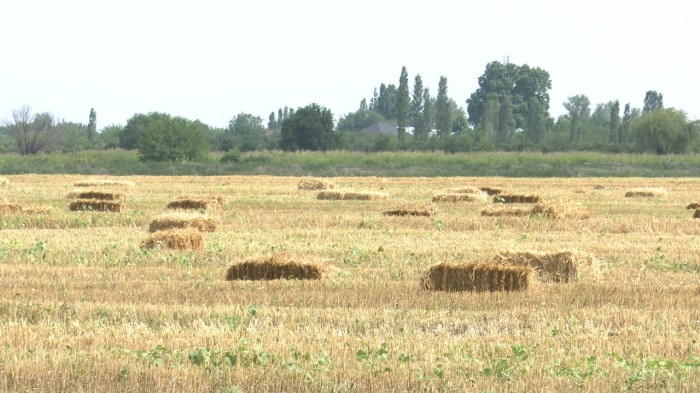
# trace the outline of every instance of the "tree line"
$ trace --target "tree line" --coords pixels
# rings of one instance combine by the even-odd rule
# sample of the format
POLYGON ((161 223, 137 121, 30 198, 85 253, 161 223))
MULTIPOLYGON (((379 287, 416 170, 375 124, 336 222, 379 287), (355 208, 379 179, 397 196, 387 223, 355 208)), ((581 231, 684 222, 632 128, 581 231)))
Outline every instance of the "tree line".
POLYGON ((60 121, 49 113, 33 113, 27 106, 14 110, 11 118, 5 120, 0 128, 0 152, 18 152, 23 155, 44 152, 71 152, 86 149, 119 149, 138 150, 140 159, 147 161, 192 161, 202 159, 210 150, 228 152, 223 159, 235 162, 238 152, 279 149, 288 151, 307 150, 397 151, 401 150, 461 152, 480 151, 578 151, 675 153, 700 152, 699 121, 690 122, 682 110, 664 107, 662 94, 653 90, 646 92, 641 109, 613 100, 593 106, 585 94, 570 95, 562 104, 567 113, 555 119, 549 115, 551 80, 548 72, 541 68, 496 61, 487 64, 484 72, 478 79, 478 88, 465 100, 466 110, 448 96, 448 79, 441 75, 434 97, 419 73, 415 75, 410 87, 407 68, 402 66, 397 85, 381 83, 374 91, 369 101, 363 97, 357 110, 340 116, 336 122, 330 109, 314 103, 302 108, 293 109, 286 106, 270 113, 265 125, 261 117, 243 112, 234 116, 226 128, 216 128, 198 121, 156 112, 134 115, 123 125, 108 125, 97 132, 97 113, 90 109, 87 125, 60 121), (370 134, 361 131, 377 123, 385 123, 397 130, 389 134, 370 134))

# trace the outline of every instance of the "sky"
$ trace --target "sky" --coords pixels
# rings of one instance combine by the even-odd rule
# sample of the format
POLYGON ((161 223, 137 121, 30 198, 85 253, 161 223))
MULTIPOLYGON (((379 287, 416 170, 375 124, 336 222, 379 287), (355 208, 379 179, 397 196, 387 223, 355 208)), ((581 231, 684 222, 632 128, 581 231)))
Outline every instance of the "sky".
POLYGON ((199 120, 215 127, 225 127, 237 113, 251 113, 267 120, 270 113, 286 106, 298 108, 314 102, 331 109, 335 118, 357 110, 363 97, 369 101, 376 86, 398 82, 402 66, 407 68, 411 90, 416 73, 435 96, 440 76, 448 77, 449 96, 466 109, 465 100, 476 90, 487 63, 507 59, 513 64, 544 68, 552 79, 550 114, 555 117, 566 113, 562 103, 571 95, 586 94, 594 106, 615 99, 641 109, 646 90, 662 92, 665 106, 684 110, 690 119, 700 119, 698 56, 700 2, 685 0, 648 1, 592 0, 585 2, 539 0, 445 1, 331 1, 313 0, 199 1, 123 0, 118 1, 74 0, 3 0, 0 4, 0 119, 10 119, 13 110, 27 104, 35 112, 50 112, 66 121, 87 123, 91 107, 97 112, 98 129, 113 124, 124 124, 133 114, 157 111, 199 120))

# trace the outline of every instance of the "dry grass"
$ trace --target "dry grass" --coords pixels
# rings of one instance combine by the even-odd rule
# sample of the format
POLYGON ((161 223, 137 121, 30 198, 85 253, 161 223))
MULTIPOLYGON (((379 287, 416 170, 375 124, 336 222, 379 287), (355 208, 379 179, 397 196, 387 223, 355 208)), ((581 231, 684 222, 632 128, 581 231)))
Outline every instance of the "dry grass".
POLYGON ((8 178, 4 177, 0 177, 0 186, 7 186, 10 182, 8 178))
POLYGON ((114 186, 135 187, 135 183, 130 181, 122 180, 103 179, 97 178, 92 178, 88 179, 76 181, 72 184, 76 187, 95 187, 114 186))
POLYGON ((317 199, 322 200, 358 200, 365 201, 387 199, 390 195, 384 192, 358 191, 322 191, 317 195, 317 199))
POLYGON ((519 217, 530 216, 532 213, 532 207, 512 206, 489 206, 481 210, 480 215, 486 217, 519 217))
POLYGON ((332 189, 336 186, 334 183, 328 180, 320 179, 305 179, 300 180, 297 186, 297 189, 302 190, 323 190, 332 189))
POLYGON ((213 232, 217 230, 218 226, 218 221, 208 216, 196 213, 176 212, 169 212, 160 215, 153 219, 149 226, 149 232, 163 231, 173 229, 180 229, 191 228, 203 232, 213 232))
POLYGON ((383 215, 388 216, 421 216, 428 217, 433 216, 437 214, 437 209, 434 205, 430 204, 400 204, 389 209, 383 212, 383 215))
POLYGON ((253 259, 231 265, 227 271, 226 280, 230 281, 237 280, 271 280, 284 279, 307 280, 317 280, 322 278, 329 269, 328 263, 321 263, 313 261, 299 261, 286 254, 274 254, 267 256, 253 259))
POLYGON ((171 229, 157 232, 150 235, 141 243, 141 248, 147 249, 162 248, 176 250, 199 250, 203 249, 203 236, 198 230, 192 229, 171 229))
POLYGON ((514 204, 517 203, 525 203, 532 204, 541 202, 542 200, 541 196, 537 195, 513 194, 505 194, 501 193, 494 197, 494 203, 514 204))
POLYGON ((448 193, 461 194, 472 194, 481 196, 481 195, 485 193, 484 191, 476 187, 463 187, 459 188, 451 188, 445 191, 448 193))
POLYGON ((115 201, 122 200, 126 197, 123 193, 114 191, 98 190, 75 190, 70 193, 67 196, 68 199, 89 199, 96 200, 115 201))
POLYGON ((51 206, 45 205, 41 205, 43 206, 35 206, 25 207, 22 209, 23 213, 31 215, 49 214, 55 211, 55 209, 51 206))
POLYGON ((125 210, 125 206, 122 203, 113 201, 90 199, 79 199, 70 203, 69 208, 70 211, 91 211, 114 212, 122 212, 125 210))
POLYGON ((476 292, 493 291, 515 291, 526 290, 531 284, 531 277, 532 269, 528 267, 478 263, 460 264, 441 263, 432 266, 425 271, 421 279, 421 284, 424 289, 432 291, 472 291, 476 292))
POLYGON ((566 283, 576 281, 580 279, 589 280, 598 280, 600 277, 600 262, 595 256, 577 251, 565 251, 552 253, 532 252, 514 252, 509 251, 500 253, 496 257, 496 262, 500 264, 523 266, 528 266, 535 269, 541 281, 546 282, 566 283))
POLYGON ((668 193, 666 189, 657 187, 649 188, 635 188, 625 191, 625 197, 632 198, 666 198, 668 193))

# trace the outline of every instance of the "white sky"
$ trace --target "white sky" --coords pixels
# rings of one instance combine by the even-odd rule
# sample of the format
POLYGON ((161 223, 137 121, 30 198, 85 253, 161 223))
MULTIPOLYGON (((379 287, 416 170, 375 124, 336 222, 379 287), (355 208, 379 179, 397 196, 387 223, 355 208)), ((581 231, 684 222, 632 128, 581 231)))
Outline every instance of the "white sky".
POLYGON ((594 105, 616 99, 641 108, 646 90, 657 90, 663 94, 665 106, 685 110, 691 119, 700 118, 700 82, 697 45, 700 35, 700 2, 689 0, 644 1, 612 0, 591 0, 584 2, 545 0, 456 1, 452 0, 410 1, 357 0, 341 2, 318 0, 197 1, 125 0, 2 0, 0 7, 0 119, 10 117, 12 110, 27 103, 35 112, 49 111, 68 121, 87 123, 90 108, 96 108, 99 129, 110 124, 123 124, 135 113, 160 111, 202 121, 212 126, 225 127, 233 116, 243 111, 263 117, 266 124, 269 113, 285 106, 296 108, 315 102, 332 109, 335 119, 358 108, 362 98, 370 99, 374 88, 381 83, 398 83, 401 66, 407 66, 411 88, 417 72, 435 96, 440 75, 448 77, 449 95, 464 107, 487 63, 509 56, 511 62, 546 69, 552 78, 550 113, 555 116, 565 113, 561 103, 569 96, 585 93, 594 105))

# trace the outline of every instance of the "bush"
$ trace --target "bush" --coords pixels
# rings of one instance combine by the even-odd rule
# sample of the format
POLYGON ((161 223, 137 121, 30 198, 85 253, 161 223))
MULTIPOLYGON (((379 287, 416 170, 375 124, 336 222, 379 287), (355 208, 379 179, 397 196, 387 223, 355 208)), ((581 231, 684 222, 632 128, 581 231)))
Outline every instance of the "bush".
POLYGON ((238 151, 233 150, 235 151, 230 151, 224 154, 221 159, 221 163, 233 163, 240 162, 241 158, 241 153, 238 151))

